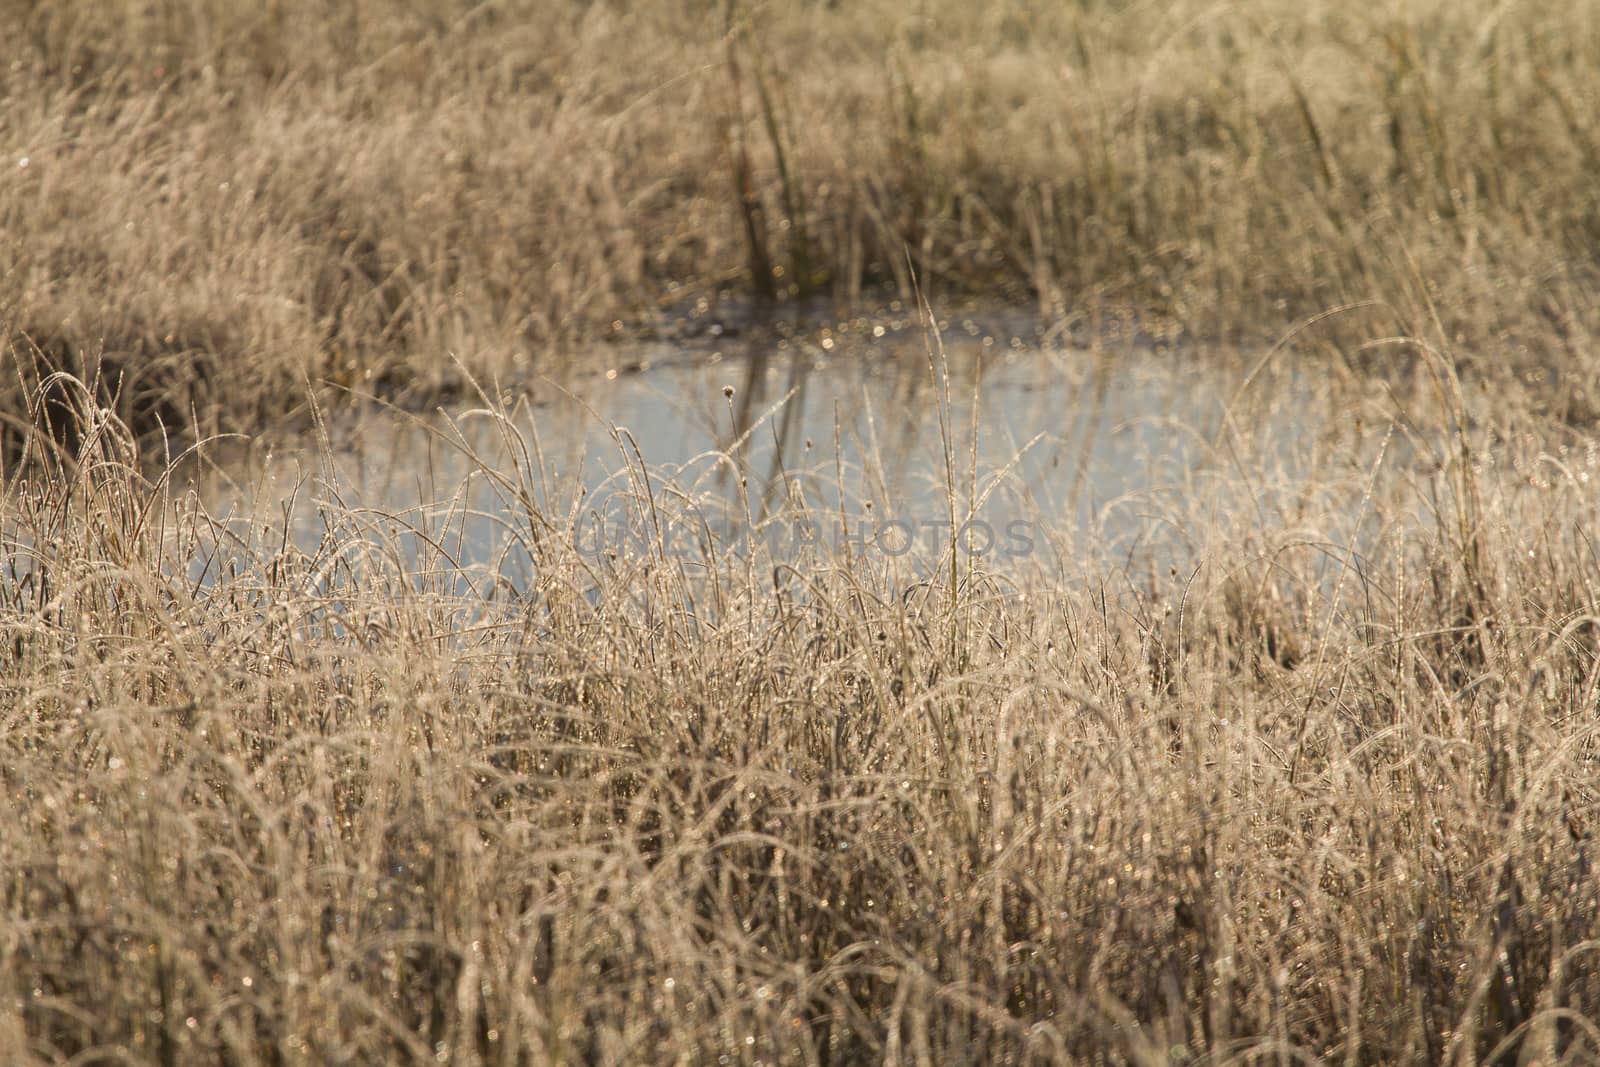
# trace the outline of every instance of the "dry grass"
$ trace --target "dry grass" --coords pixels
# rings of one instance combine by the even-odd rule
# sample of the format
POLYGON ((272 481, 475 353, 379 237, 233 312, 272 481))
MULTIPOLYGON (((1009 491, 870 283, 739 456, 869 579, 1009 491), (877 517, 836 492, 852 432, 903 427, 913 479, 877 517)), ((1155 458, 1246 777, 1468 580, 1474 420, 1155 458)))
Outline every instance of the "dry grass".
MULTIPOLYGON (((1594 869, 1600 657, 1594 418, 1600 13, 1551 0, 1347 7, 1327 0, 1146 4, 464 2, 0 2, 11 64, 0 72, 0 326, 8 339, 0 532, 0 1052, 5 1063, 914 1063, 1592 1062, 1600 1056, 1600 888, 1594 869), (1326 375, 1328 403, 1409 440, 1411 457, 1329 454, 1274 506, 1241 455, 1177 523, 1189 553, 1172 571, 1098 564, 1084 580, 1042 557, 1003 572, 959 560, 721 555, 691 567, 655 550, 591 559, 573 546, 577 493, 528 462, 481 468, 537 581, 514 594, 455 564, 449 533, 418 558, 397 540, 408 519, 325 502, 321 542, 300 548, 271 513, 226 529, 149 462, 141 441, 158 422, 181 438, 256 425, 334 386, 392 394, 450 386, 458 365, 485 379, 560 369, 586 341, 657 328, 664 304, 728 291, 859 304, 910 285, 908 262, 938 292, 1029 302, 1098 334, 1113 320, 1197 337, 1246 338, 1354 302, 1274 356, 1326 375), (66 454, 12 462, 39 412, 72 422, 66 454)), ((728 502, 649 479, 626 448, 639 527, 692 519, 728 502)))
MULTIPOLYGON (((488 469, 538 581, 510 601, 450 564, 451 540, 409 563, 394 536, 405 520, 324 505, 325 536, 305 552, 265 517, 227 536, 194 505, 134 472, 135 445, 115 421, 88 427, 84 465, 47 483, 11 482, 0 504, 13 571, 4 582, 4 717, 0 724, 0 1042, 13 1062, 267 1063, 1130 1062, 1589 1062, 1600 1053, 1595 874, 1597 642, 1592 455, 1572 454, 1569 431, 1454 392, 1441 362, 1435 405, 1477 427, 1426 463, 1359 478, 1379 526, 1362 555, 1334 537, 1348 513, 1272 508, 1240 531, 1191 515, 1194 556, 1169 578, 1108 567, 1077 583, 1039 559, 1008 573, 879 558, 723 556, 689 567, 651 548, 610 560, 575 552, 573 496, 529 465, 488 469), (1520 441, 1484 467, 1490 436, 1520 441)), ((632 513, 644 529, 702 515, 717 499, 637 480, 632 513)), ((1347 457, 1329 455, 1301 498, 1345 476, 1347 457)))
MULTIPOLYGON (((4 0, 11 61, 1 74, 0 323, 19 357, 38 347, 67 370, 102 355, 160 397, 178 385, 204 424, 241 428, 301 397, 303 380, 429 389, 450 381, 447 348, 482 375, 556 369, 579 342, 658 327, 662 303, 721 293, 819 294, 857 307, 909 282, 906 250, 937 298, 972 292, 1095 324, 1112 313, 1154 332, 1255 339, 1328 307, 1376 299, 1337 339, 1366 340, 1435 313, 1463 360, 1537 376, 1557 360, 1581 382, 1593 380, 1600 208, 1594 183, 1600 100, 1600 15, 1554 0, 1350 6, 1320 0, 1101 4, 721 3, 315 2, 4 0)), ((1564 391, 1579 418, 1595 414, 1592 393, 1564 391)), ((148 427, 148 401, 127 409, 148 427)))

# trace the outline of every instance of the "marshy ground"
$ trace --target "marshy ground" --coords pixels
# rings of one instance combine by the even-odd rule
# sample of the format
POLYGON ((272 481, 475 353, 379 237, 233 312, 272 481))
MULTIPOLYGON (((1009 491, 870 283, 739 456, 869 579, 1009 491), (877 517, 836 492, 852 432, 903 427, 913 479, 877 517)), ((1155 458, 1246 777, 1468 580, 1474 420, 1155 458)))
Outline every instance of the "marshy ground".
POLYGON ((1593 1062, 1600 1054, 1597 720, 1600 692, 1596 327, 1600 327, 1600 9, 1549 2, 1034 4, 483 2, 0 2, 11 50, 0 76, 0 419, 0 1061, 188 1064, 1593 1062), (1035 551, 979 554, 934 538, 901 553, 858 538, 766 536, 880 526, 897 517, 952 531, 979 519, 1041 531, 1035 551), (388 449, 378 492, 351 461, 388 449), (614 545, 583 540, 598 515, 624 532, 614 545))

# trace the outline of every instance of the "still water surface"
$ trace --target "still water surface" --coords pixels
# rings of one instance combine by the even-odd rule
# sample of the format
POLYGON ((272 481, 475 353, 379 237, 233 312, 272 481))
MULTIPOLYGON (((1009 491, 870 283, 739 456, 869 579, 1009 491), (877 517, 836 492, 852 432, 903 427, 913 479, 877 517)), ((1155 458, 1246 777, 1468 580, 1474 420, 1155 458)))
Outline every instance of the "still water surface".
POLYGON ((1253 360, 1132 346, 1110 355, 956 328, 933 353, 914 335, 845 344, 816 339, 751 342, 698 352, 664 345, 609 353, 616 370, 521 385, 490 404, 468 403, 422 415, 377 410, 333 420, 322 433, 262 442, 234 452, 199 487, 206 508, 244 531, 275 519, 306 552, 348 538, 389 540, 406 560, 491 569, 516 588, 529 581, 533 529, 552 530, 587 554, 648 551, 650 539, 669 556, 704 552, 705 543, 761 540, 776 556, 819 544, 934 565, 954 528, 965 532, 961 550, 997 564, 1022 558, 1052 566, 1143 553, 1174 561, 1200 552, 1200 539, 1231 524, 1259 522, 1308 505, 1300 474, 1323 455, 1338 427, 1319 406, 1317 391, 1277 365, 1251 377, 1253 360))

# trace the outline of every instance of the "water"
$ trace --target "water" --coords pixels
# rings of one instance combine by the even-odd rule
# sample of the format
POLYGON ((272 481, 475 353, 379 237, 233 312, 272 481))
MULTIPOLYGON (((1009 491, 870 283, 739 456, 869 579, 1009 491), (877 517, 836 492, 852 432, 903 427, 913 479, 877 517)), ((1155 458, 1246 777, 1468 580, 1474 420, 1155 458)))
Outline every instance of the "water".
POLYGON ((1027 339, 967 323, 948 329, 934 353, 914 329, 851 340, 829 334, 691 348, 666 345, 608 352, 614 370, 522 385, 503 396, 420 416, 377 411, 337 419, 320 434, 265 441, 230 455, 196 486, 207 509, 237 532, 236 547, 265 550, 264 531, 276 524, 304 552, 329 560, 379 546, 398 572, 480 571, 516 590, 529 587, 539 538, 553 535, 593 559, 657 552, 673 559, 764 550, 776 561, 844 551, 925 570, 938 564, 955 530, 959 552, 1000 568, 1025 563, 1059 570, 1097 558, 1146 556, 1164 564, 1199 552, 1208 533, 1305 503, 1301 475, 1323 450, 1330 429, 1311 384, 1275 369, 1246 383, 1251 361, 1135 346, 1107 355, 1027 339))

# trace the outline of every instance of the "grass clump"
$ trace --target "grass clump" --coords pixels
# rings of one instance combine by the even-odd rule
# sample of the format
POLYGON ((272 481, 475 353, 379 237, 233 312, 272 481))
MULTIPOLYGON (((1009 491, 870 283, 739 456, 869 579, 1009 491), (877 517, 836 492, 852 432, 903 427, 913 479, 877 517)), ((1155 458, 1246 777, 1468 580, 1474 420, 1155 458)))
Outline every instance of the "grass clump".
POLYGON ((14 48, 0 80, 7 157, 0 168, 0 271, 8 280, 0 321, 19 357, 38 347, 75 375, 85 360, 167 361, 231 386, 196 399, 225 428, 241 428, 314 380, 364 388, 432 390, 455 379, 441 353, 452 350, 478 375, 554 369, 595 338, 660 329, 662 305, 733 292, 780 300, 811 294, 859 307, 885 287, 908 300, 913 268, 942 298, 973 294, 1090 322, 1120 315, 1150 332, 1253 340, 1324 308, 1381 298, 1402 311, 1351 316, 1345 339, 1395 331, 1431 305, 1456 351, 1485 371, 1592 379, 1597 237, 1594 106, 1600 94, 1600 29, 1592 12, 1542 0, 1432 2, 1374 9, 1279 0, 1148 5, 902 4, 496 3, 120 3, 8 0, 0 8, 14 48))
MULTIPOLYGON (((572 527, 588 505, 529 460, 477 472, 504 493, 513 549, 534 561, 531 583, 511 597, 460 566, 449 534, 405 547, 406 516, 343 507, 327 486, 316 543, 299 547, 277 519, 224 524, 137 468, 126 428, 101 413, 85 419, 84 461, 56 481, 6 485, 0 823, 0 1038, 18 1063, 111 1058, 153 1063, 592 1062, 1220 1062, 1325 1058, 1354 1062, 1587 1061, 1597 1052, 1594 716, 1600 685, 1588 468, 1535 449, 1520 478, 1485 470, 1462 445, 1364 490, 1380 526, 1356 553, 1332 514, 1263 511, 1242 534, 1197 506, 1185 532, 1196 553, 1166 578, 1107 564, 1075 582, 1042 559, 1009 572, 832 553, 672 556, 659 538, 614 555, 578 552, 572 527)), ((652 478, 627 447, 639 528, 706 520, 719 496, 652 478)))

